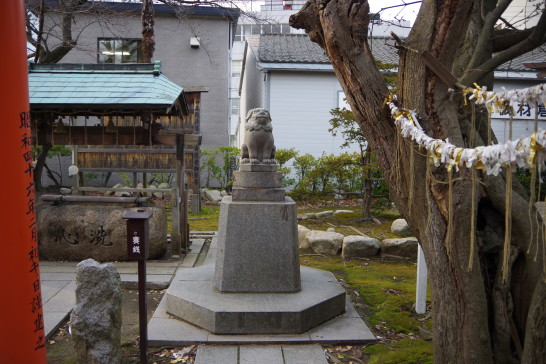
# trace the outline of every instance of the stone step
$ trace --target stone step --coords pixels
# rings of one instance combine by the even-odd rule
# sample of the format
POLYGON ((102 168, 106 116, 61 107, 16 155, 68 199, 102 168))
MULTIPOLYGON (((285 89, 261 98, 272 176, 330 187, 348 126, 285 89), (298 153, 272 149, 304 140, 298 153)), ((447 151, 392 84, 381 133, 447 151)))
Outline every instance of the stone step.
POLYGON ((305 345, 259 346, 255 345, 239 346, 210 346, 200 345, 197 350, 195 364, 275 364, 328 364, 324 352, 320 345, 315 344, 305 345))

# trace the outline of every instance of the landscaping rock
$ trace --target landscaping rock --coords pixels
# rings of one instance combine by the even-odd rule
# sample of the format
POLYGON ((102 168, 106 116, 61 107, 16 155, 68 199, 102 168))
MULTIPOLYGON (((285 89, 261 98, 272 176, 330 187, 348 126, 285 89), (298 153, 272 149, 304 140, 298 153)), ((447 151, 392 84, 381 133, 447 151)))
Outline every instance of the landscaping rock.
POLYGON ((165 182, 161 183, 158 185, 159 190, 160 189, 170 189, 171 187, 172 186, 168 183, 165 182))
POLYGON ((381 242, 381 254, 386 255, 406 258, 417 259, 417 254, 418 240, 414 237, 410 237, 408 238, 386 239, 381 242))
POLYGON ((70 321, 71 331, 77 363, 85 363, 108 364, 121 362, 121 305, 122 301, 120 276, 113 264, 99 264, 91 258, 78 263, 76 271, 76 305, 72 311, 70 321))
POLYGON ((159 192, 152 192, 152 196, 159 199, 163 199, 165 196, 166 195, 162 192, 158 191, 159 192))
POLYGON ((205 193, 205 195, 208 201, 215 203, 219 203, 222 199, 222 195, 221 195, 220 191, 216 190, 206 190, 205 193))
MULTIPOLYGON (((114 188, 120 188, 124 187, 124 185, 120 183, 117 184, 111 187, 114 188)), ((105 193, 105 195, 114 195, 115 193, 115 191, 110 190, 105 193)))
POLYGON ((311 230, 302 225, 298 225, 298 234, 299 248, 302 249, 306 249, 310 248, 310 244, 306 236, 309 231, 311 231, 311 230))
MULTIPOLYGON (((55 206, 47 204, 41 204, 36 208, 37 214, 38 237, 40 258, 51 260, 58 260, 79 261, 90 258, 100 261, 127 260, 127 234, 126 221, 122 219, 123 215, 131 209, 117 206, 87 206, 71 204, 55 206)), ((144 209, 153 213, 149 221, 149 234, 150 259, 160 259, 165 255, 167 244, 166 238, 167 230, 167 217, 166 210, 159 206, 149 206, 144 209)))
POLYGON ((335 214, 349 213, 353 213, 353 211, 349 210, 335 210, 334 213, 335 214))
POLYGON ((226 190, 222 190, 220 193, 222 197, 227 196, 228 196, 228 194, 226 190))
POLYGON ((391 228, 391 233, 401 236, 411 236, 414 234, 413 233, 406 220, 404 219, 397 219, 392 223, 391 228))
POLYGON ((366 257, 373 256, 377 255, 381 246, 381 242, 377 239, 366 236, 356 235, 350 235, 352 236, 347 236, 343 239, 342 252, 342 258, 345 260, 356 257, 361 258, 366 257))
POLYGON ((312 219, 316 218, 316 214, 314 213, 305 213, 307 214, 299 215, 298 216, 298 220, 305 220, 312 219))
POLYGON ((335 229, 336 228, 330 227, 332 228, 328 228, 327 231, 328 232, 336 232, 335 229))
POLYGON ((344 235, 338 233, 332 232, 327 232, 321 231, 313 230, 308 232, 306 236, 313 251, 318 254, 337 255, 340 253, 342 246, 344 235))
MULTIPOLYGON (((149 189, 157 189, 157 186, 152 184, 153 185, 149 185, 148 188, 149 189)), ((147 192, 146 195, 148 197, 153 197, 153 192, 147 192)))
POLYGON ((331 215, 333 214, 333 211, 324 211, 316 213, 316 217, 319 218, 331 215))
POLYGON ((70 193, 72 192, 71 188, 67 188, 61 187, 59 191, 60 191, 61 194, 66 195, 72 194, 70 193))
MULTIPOLYGON (((127 191, 118 191, 114 193, 115 198, 116 197, 131 197, 131 192, 127 191)), ((122 186, 118 188, 126 189, 130 189, 131 188, 126 186, 122 186)))

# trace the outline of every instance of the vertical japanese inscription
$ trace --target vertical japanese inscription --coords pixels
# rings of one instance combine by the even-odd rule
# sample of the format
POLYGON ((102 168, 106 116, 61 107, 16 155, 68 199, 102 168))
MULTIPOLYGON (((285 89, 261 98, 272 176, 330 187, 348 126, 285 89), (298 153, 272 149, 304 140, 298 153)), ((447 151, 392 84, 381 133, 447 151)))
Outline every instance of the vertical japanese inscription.
POLYGON ((42 300, 40 282, 37 231, 35 209, 35 195, 34 180, 32 158, 32 146, 30 113, 26 111, 19 114, 19 123, 21 154, 23 161, 23 168, 25 188, 23 198, 26 202, 26 216, 31 243, 28 253, 28 265, 29 273, 33 275, 32 292, 32 299, 28 302, 31 313, 33 317, 35 341, 34 350, 45 349, 45 334, 43 318, 42 300))

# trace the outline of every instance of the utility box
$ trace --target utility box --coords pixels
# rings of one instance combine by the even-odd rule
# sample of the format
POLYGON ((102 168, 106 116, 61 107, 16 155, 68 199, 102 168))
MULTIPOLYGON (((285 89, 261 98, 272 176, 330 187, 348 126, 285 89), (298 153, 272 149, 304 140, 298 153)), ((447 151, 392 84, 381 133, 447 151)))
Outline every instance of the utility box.
POLYGON ((153 213, 142 209, 135 211, 130 211, 124 214, 122 218, 127 220, 127 256, 128 260, 145 261, 149 256, 149 220, 153 213))

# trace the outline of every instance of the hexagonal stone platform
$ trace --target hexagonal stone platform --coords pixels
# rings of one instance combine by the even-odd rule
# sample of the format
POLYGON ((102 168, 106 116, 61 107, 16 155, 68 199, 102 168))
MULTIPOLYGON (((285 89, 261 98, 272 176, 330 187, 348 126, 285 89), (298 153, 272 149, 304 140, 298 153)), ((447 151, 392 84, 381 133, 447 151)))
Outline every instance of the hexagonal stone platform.
POLYGON ((301 291, 292 293, 222 293, 213 288, 214 272, 214 265, 206 265, 201 267, 185 270, 177 274, 166 293, 167 312, 179 318, 216 334, 289 334, 302 333, 344 312, 346 297, 345 291, 330 272, 301 266, 301 291))

